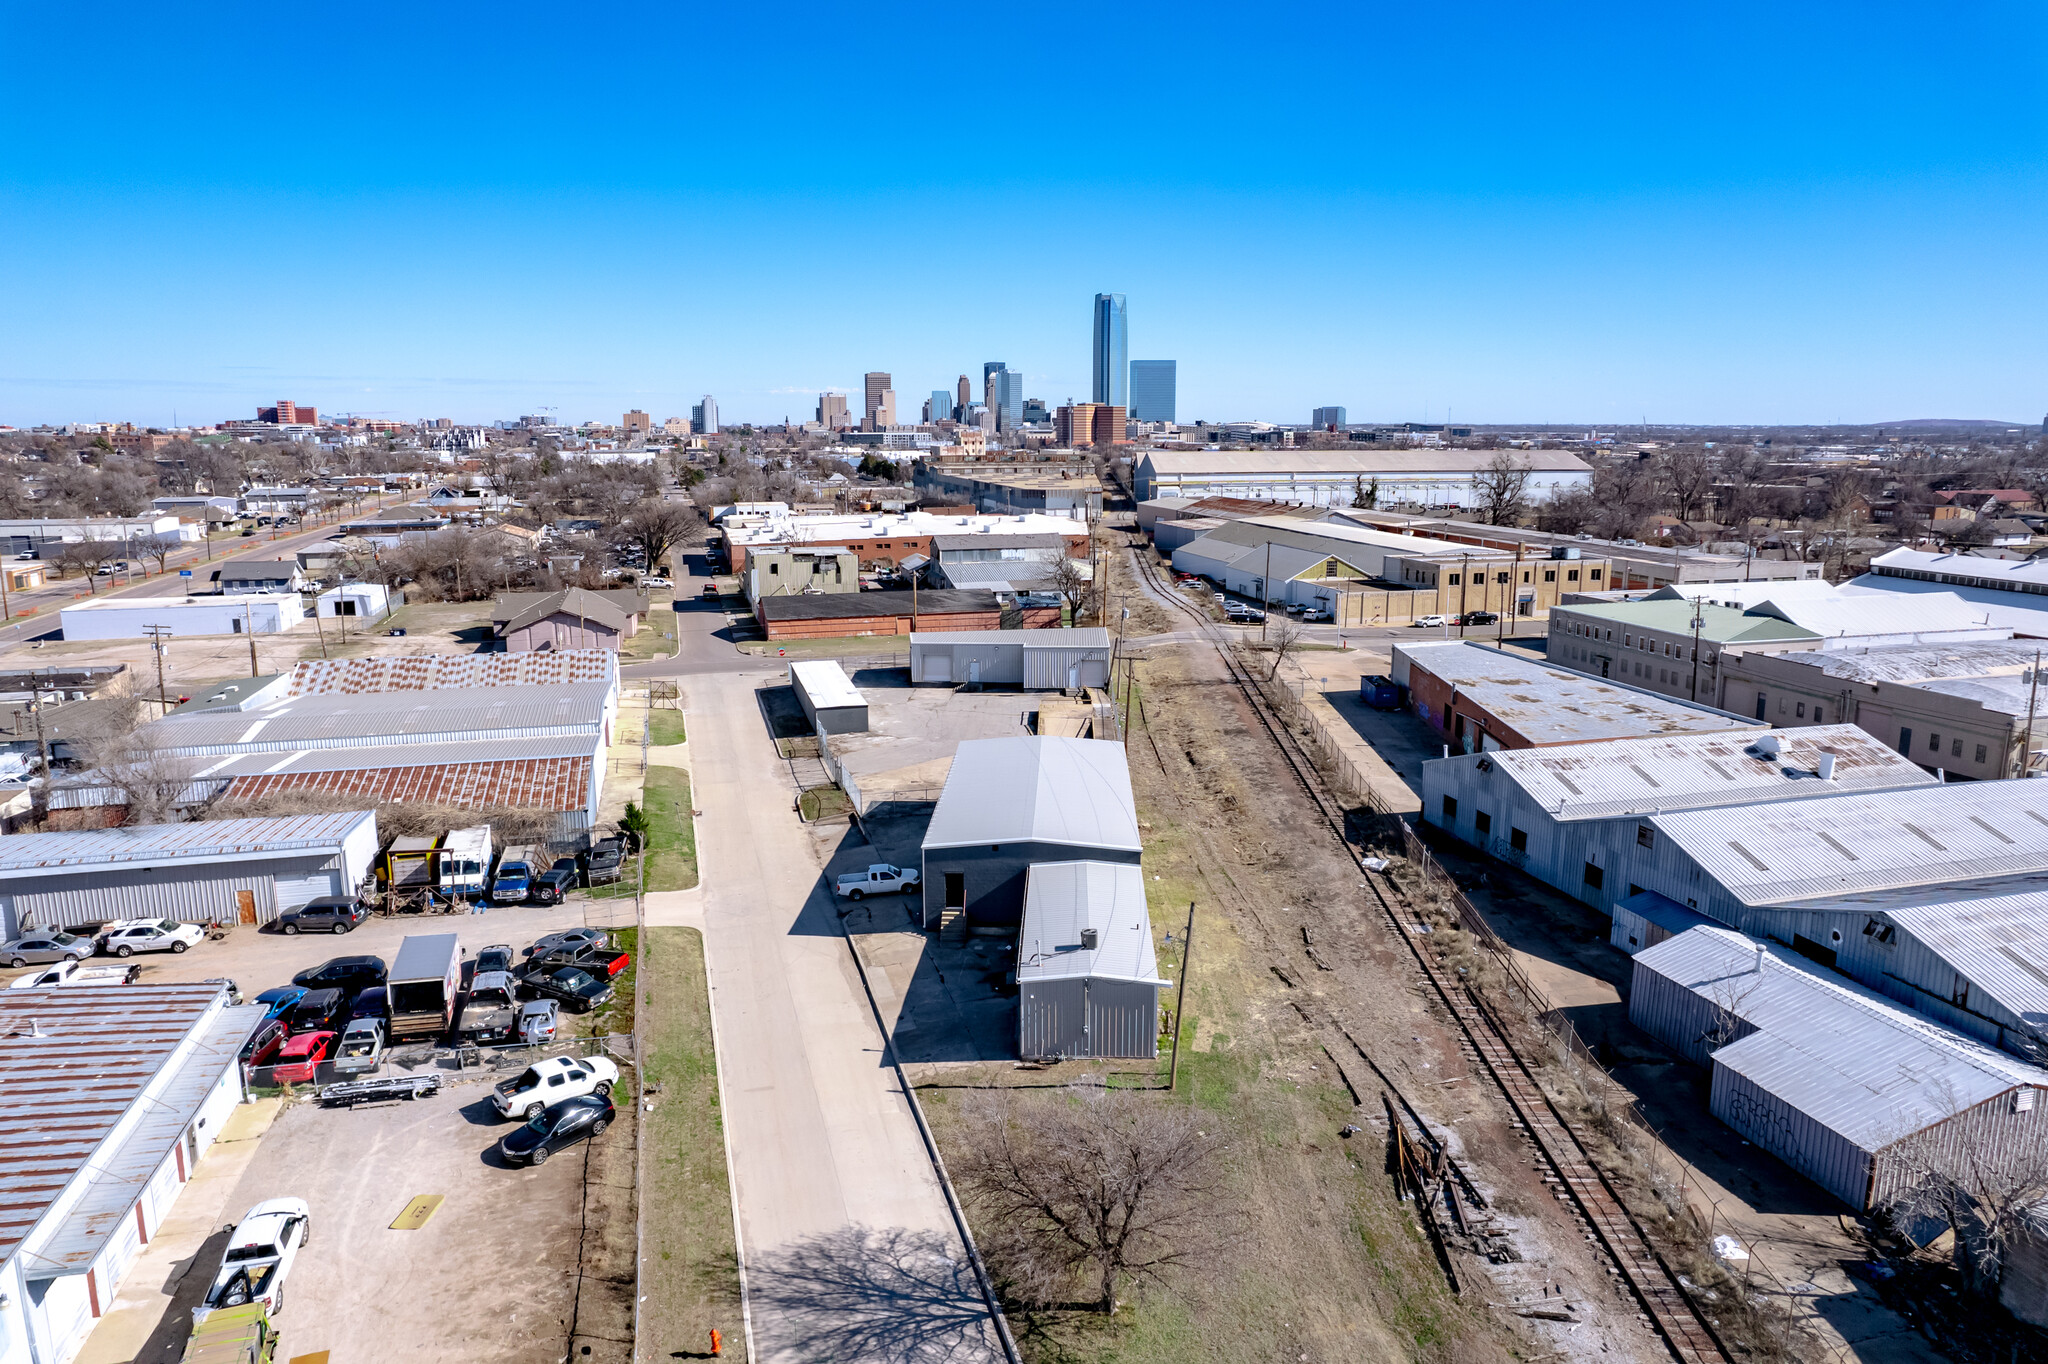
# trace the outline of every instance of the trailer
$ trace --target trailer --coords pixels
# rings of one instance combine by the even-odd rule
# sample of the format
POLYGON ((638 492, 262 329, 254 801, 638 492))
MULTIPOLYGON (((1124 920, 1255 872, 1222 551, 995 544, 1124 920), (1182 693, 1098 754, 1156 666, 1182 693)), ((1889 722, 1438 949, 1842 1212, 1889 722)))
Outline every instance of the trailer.
POLYGON ((456 933, 409 935, 402 941, 386 981, 389 1021, 387 1039, 392 1044, 440 1038, 453 1028, 460 995, 462 950, 456 933))
POLYGON ((359 1103, 420 1099, 437 1094, 442 1086, 439 1073, 429 1072, 417 1075, 396 1076, 328 1084, 319 1093, 319 1102, 324 1106, 352 1107, 359 1103))

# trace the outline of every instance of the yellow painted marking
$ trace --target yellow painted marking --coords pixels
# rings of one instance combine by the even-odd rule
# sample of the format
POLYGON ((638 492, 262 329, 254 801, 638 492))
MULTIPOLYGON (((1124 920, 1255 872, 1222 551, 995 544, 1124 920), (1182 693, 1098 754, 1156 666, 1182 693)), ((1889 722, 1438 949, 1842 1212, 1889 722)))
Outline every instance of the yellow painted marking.
POLYGON ((420 1195, 413 1198, 389 1227, 395 1230, 418 1230, 424 1226, 445 1199, 442 1195, 420 1195))
POLYGON ((323 1351, 292 1357, 288 1364, 328 1364, 330 1351, 323 1351))

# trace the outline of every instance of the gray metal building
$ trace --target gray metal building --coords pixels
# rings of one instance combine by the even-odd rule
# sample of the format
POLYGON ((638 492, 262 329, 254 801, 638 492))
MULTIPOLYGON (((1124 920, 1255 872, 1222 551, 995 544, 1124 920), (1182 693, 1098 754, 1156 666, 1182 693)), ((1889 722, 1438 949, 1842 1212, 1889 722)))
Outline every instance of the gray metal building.
POLYGON ((1624 869, 1643 836, 1639 821, 1653 814, 1936 784, 1932 776, 1853 724, 1838 724, 1762 735, 1742 732, 1662 735, 1597 743, 1486 751, 1423 762, 1422 815, 1425 821, 1607 913, 1634 893, 1624 869))
POLYGON ((868 728, 868 711, 866 699, 853 685, 838 662, 830 660, 807 660, 790 664, 789 673, 792 687, 814 732, 820 734, 864 734, 868 728))
POLYGON ((1017 926, 1023 915, 1027 875, 1033 864, 1076 860, 1138 864, 1143 853, 1123 746, 1108 741, 1040 736, 1020 736, 960 742, 922 844, 922 921, 925 928, 940 927, 963 915, 970 927, 1017 926))
POLYGON ((1940 1028, 1870 991, 1742 934, 1719 928, 1694 928, 1635 956, 1629 1019, 1650 1035, 1713 1072, 1709 1107, 1715 1116, 1750 1142, 1769 1151, 1859 1212, 1883 1208, 1919 1175, 1898 1158, 1902 1142, 1969 1148, 1992 1157, 2048 1142, 2048 1072, 1940 1028))
POLYGON ((70 927, 123 918, 168 917, 190 922, 262 924, 317 897, 352 892, 370 873, 378 848, 375 814, 363 812, 112 828, 94 831, 23 834, 0 839, 0 925, 10 939, 25 927, 70 927))
POLYGON ((1039 863, 1029 868, 1016 958, 1019 993, 1019 1055, 1025 1058, 1152 1058, 1157 1056, 1159 993, 1170 983, 1159 979, 1142 870, 1136 863, 1074 862, 1039 863))
POLYGON ((915 632, 910 635, 911 683, 1019 686, 1027 690, 1061 690, 1106 686, 1112 649, 1109 632, 1103 628, 1050 630, 999 630, 915 632))

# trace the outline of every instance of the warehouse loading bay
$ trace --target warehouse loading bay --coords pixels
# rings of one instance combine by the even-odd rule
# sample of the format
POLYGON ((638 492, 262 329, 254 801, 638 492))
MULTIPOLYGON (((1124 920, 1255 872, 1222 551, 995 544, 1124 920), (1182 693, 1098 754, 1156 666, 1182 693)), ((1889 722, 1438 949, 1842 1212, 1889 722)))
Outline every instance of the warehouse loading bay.
MULTIPOLYGON (((637 1118, 634 1074, 621 1047, 605 1051, 622 1067, 616 1122, 600 1139, 579 1142, 539 1167, 508 1165, 496 1145, 516 1125, 494 1112, 489 1089, 544 1054, 580 1054, 594 1045, 579 1036, 550 1049, 513 1049, 482 1066, 386 1066, 380 1074, 437 1074, 441 1089, 429 1097, 346 1108, 272 1096, 239 1106, 79 1353, 78 1364, 174 1364, 190 1339, 191 1317, 222 1259, 231 1227, 257 1202, 285 1196, 305 1199, 313 1211, 310 1235, 286 1282, 286 1302, 278 1318, 292 1358, 324 1355, 329 1364, 463 1360, 481 1364, 543 1364, 568 1357, 621 1364, 631 1356, 637 1118)), ((137 956, 145 985, 232 978, 246 999, 338 956, 375 955, 391 963, 406 935, 453 932, 459 936, 467 970, 479 947, 506 942, 518 952, 542 935, 580 926, 630 927, 633 901, 589 901, 579 895, 561 906, 492 907, 487 913, 373 918, 346 935, 285 935, 244 926, 184 953, 137 956)), ((602 1016, 562 1014, 563 1033, 602 1030, 602 1016)), ((0 971, 1 990, 23 971, 0 971)))

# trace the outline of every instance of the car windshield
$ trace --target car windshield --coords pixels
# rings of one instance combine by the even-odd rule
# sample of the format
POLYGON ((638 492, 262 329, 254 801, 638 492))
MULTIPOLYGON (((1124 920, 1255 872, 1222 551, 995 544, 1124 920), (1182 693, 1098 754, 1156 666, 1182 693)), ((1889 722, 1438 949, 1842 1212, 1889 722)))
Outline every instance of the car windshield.
POLYGON ((526 1121, 525 1125, 528 1130, 536 1134, 545 1135, 550 1129, 550 1122, 545 1111, 535 1114, 526 1121))
POLYGON ((591 977, 580 970, 569 968, 557 973, 555 979, 565 987, 573 989, 580 988, 591 981, 591 977))
POLYGON ((252 1244, 230 1248, 225 1257, 225 1263, 236 1263, 259 1259, 274 1258, 279 1254, 274 1246, 266 1244, 252 1244))
POLYGON ((66 947, 76 944, 81 940, 75 936, 64 933, 57 933, 51 937, 50 941, 59 946, 66 947))
POLYGON ((165 919, 157 922, 155 928, 161 931, 168 932, 175 931, 180 925, 177 921, 165 919))

